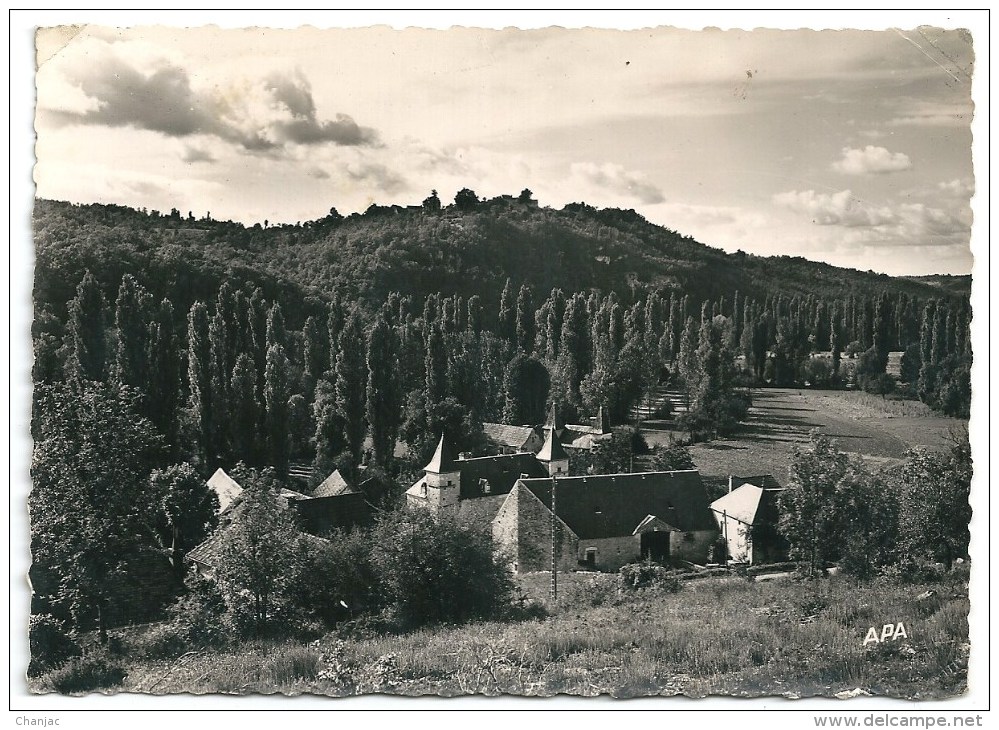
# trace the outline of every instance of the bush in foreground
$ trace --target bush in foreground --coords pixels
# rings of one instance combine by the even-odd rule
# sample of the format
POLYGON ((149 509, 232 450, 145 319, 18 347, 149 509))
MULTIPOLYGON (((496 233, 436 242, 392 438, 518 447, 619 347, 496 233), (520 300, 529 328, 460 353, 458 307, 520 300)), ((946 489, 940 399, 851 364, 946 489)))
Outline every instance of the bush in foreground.
POLYGON ((495 615, 509 606, 513 585, 508 572, 500 557, 494 553, 490 536, 483 532, 463 528, 452 519, 421 511, 391 513, 381 518, 371 533, 371 561, 386 603, 406 626, 462 621, 495 615))
POLYGON ((63 694, 78 694, 117 686, 122 683, 126 675, 124 667, 103 653, 75 657, 58 669, 54 670, 49 676, 49 680, 56 691, 63 694))
POLYGON ((626 590, 636 590, 649 588, 671 593, 679 592, 682 585, 679 579, 669 568, 650 561, 630 564, 621 567, 619 573, 622 587, 626 590))
POLYGON ((29 618, 29 638, 30 658, 27 676, 36 677, 51 669, 59 667, 70 659, 80 654, 80 648, 76 641, 67 633, 63 622, 47 614, 35 614, 29 618))

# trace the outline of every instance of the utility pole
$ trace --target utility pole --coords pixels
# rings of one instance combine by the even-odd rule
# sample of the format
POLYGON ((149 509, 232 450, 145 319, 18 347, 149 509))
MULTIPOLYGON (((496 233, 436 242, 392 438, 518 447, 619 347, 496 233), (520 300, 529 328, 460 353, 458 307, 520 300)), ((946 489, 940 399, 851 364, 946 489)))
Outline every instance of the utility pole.
POLYGON ((551 512, 552 516, 551 521, 551 577, 550 594, 553 607, 557 599, 558 594, 557 573, 557 561, 558 549, 557 531, 556 500, 557 482, 556 477, 553 473, 552 477, 551 494, 551 512))

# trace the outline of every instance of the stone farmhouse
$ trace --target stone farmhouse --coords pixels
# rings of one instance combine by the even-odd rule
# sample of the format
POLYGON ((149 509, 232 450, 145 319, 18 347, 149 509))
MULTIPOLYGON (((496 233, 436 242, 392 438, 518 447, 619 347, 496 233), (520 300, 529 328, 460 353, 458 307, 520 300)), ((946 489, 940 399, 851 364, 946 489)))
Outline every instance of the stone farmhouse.
POLYGON ((406 493, 407 507, 452 516, 463 524, 490 531, 496 548, 505 554, 514 572, 530 572, 551 569, 554 522, 558 570, 615 570, 625 564, 647 558, 664 563, 682 561, 703 564, 719 533, 697 470, 569 477, 569 458, 556 428, 548 428, 546 438, 538 453, 515 453, 473 458, 455 454, 444 435, 422 476, 406 493))

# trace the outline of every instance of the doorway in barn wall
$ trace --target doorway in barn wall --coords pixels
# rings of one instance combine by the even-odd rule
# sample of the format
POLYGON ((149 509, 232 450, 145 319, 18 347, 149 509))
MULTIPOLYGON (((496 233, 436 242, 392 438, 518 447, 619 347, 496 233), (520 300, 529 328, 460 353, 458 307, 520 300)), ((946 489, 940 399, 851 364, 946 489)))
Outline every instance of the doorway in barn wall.
POLYGON ((662 564, 668 564, 670 556, 670 533, 661 531, 649 531, 641 534, 641 556, 643 560, 650 560, 662 564))

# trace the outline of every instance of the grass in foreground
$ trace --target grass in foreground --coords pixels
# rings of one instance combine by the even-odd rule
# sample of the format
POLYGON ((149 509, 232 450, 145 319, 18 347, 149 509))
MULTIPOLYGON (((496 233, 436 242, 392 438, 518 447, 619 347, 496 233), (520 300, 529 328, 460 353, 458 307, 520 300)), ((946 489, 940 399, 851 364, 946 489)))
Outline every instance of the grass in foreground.
MULTIPOLYGON (((829 696, 858 688, 875 695, 921 699, 955 695, 965 690, 968 644, 968 602, 965 583, 955 579, 935 586, 899 586, 880 582, 864 585, 842 576, 808 582, 784 580, 751 583, 734 576, 687 582, 678 594, 647 592, 618 594, 615 576, 580 574, 562 580, 562 599, 548 618, 510 623, 489 622, 421 630, 406 634, 343 641, 334 635, 310 644, 287 642, 249 642, 225 652, 190 653, 173 660, 127 662, 125 678, 116 690, 161 693, 312 693, 336 696, 375 692, 421 695, 506 694, 550 696, 559 693, 628 697, 650 695, 829 696), (903 623, 908 637, 863 645, 868 628, 903 623), (917 600, 929 588, 935 595, 917 600)), ((528 594, 544 595, 548 576, 526 576, 523 587, 528 594)), ((53 691, 48 675, 35 682, 34 691, 53 691)))

